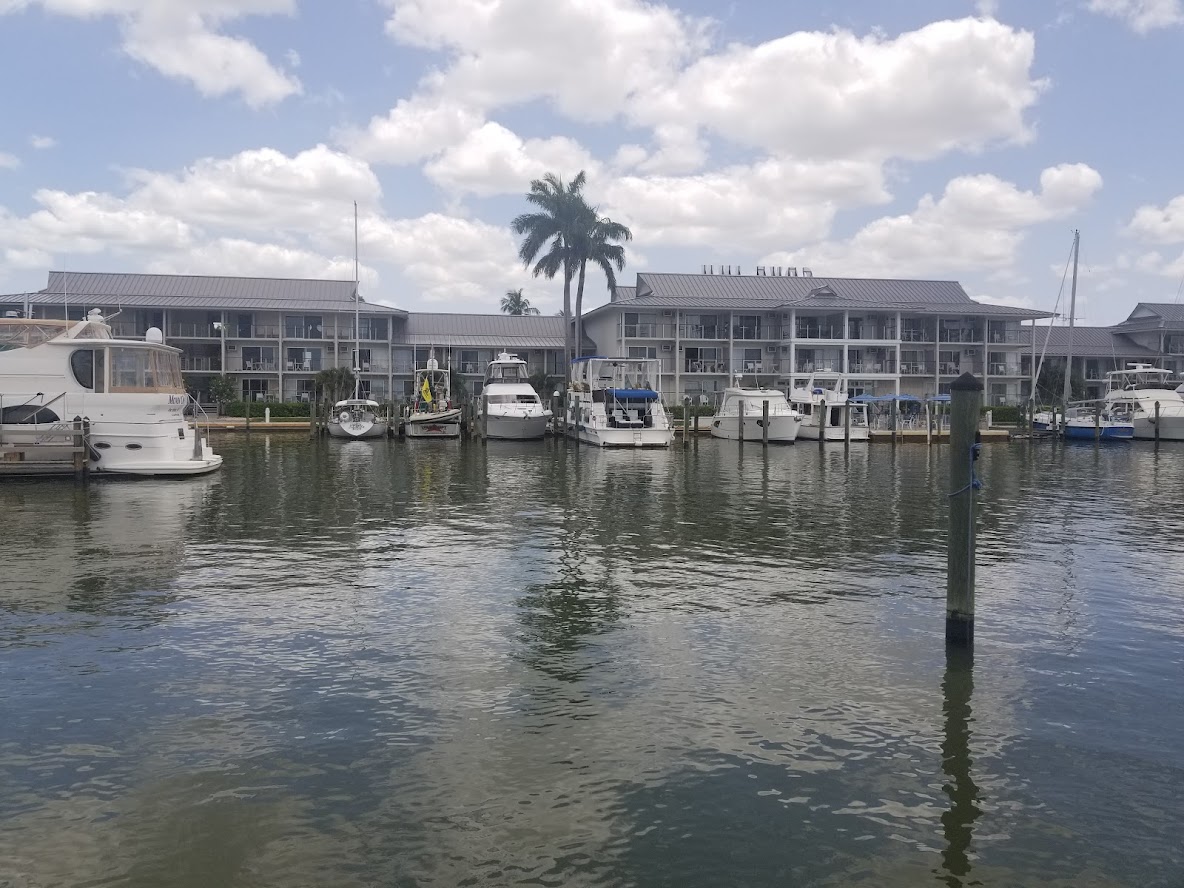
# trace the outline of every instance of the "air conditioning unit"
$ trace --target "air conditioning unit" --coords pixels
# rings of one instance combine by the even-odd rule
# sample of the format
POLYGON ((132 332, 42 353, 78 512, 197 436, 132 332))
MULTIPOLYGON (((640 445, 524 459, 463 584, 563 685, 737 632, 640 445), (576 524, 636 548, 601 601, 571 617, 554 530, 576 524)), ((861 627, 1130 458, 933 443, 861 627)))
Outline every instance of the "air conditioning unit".
POLYGON ((667 352, 672 351, 672 345, 668 343, 662 345, 662 351, 667 352))
POLYGON ((673 316, 673 310, 669 309, 665 309, 661 312, 663 316, 673 316))
POLYGON ((239 347, 235 344, 228 344, 227 347, 228 352, 236 352, 239 347))
POLYGON ((771 353, 776 353, 778 347, 774 345, 770 345, 766 347, 766 352, 771 353))

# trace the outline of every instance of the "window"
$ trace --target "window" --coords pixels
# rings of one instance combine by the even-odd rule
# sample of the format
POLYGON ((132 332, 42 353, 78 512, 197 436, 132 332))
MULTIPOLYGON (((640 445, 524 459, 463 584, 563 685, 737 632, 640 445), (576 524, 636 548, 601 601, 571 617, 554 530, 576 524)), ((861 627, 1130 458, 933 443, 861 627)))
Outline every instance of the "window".
POLYGON ((110 351, 111 369, 111 392, 184 392, 178 355, 170 352, 147 348, 112 347, 110 351))
POLYGON ((236 321, 236 333, 239 338, 251 338, 253 334, 253 314, 238 314, 236 321))
POLYGON ((297 402, 311 402, 315 396, 315 381, 311 379, 298 379, 296 383, 295 393, 297 402))
POLYGON ((628 358, 639 358, 643 359, 648 358, 652 359, 657 358, 657 347, 636 347, 630 346, 628 349, 628 358))
POLYGON ((359 332, 359 338, 366 340, 385 340, 389 337, 387 333, 388 327, 388 323, 386 318, 368 318, 364 317, 360 319, 359 332))
POLYGON ((371 354, 371 349, 367 348, 351 350, 352 367, 357 368, 362 372, 370 372, 372 367, 371 354))
POLYGON ((290 315, 285 317, 285 336, 289 338, 302 339, 319 339, 323 338, 322 316, 318 315, 290 315))
POLYGON ((479 359, 479 355, 477 350, 462 350, 460 353, 461 373, 474 374, 482 372, 479 359))
POLYGON ((80 349, 73 352, 70 357, 70 367, 75 380, 83 387, 92 390, 94 389, 95 352, 90 349, 80 349))
POLYGON ((243 379, 242 384, 243 400, 263 401, 268 400, 269 392, 269 381, 266 379, 243 379))
POLYGON ((267 371, 275 370, 275 347, 246 346, 242 350, 242 370, 267 371))

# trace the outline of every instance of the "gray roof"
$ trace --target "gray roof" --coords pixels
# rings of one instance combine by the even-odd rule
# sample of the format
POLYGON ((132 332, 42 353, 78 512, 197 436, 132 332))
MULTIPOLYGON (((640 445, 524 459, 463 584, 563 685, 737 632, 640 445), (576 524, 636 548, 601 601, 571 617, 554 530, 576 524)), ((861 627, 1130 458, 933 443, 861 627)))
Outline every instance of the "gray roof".
POLYGON ((1132 311, 1130 316, 1118 325, 1124 327, 1139 327, 1143 329, 1158 329, 1163 327, 1184 328, 1184 305, 1172 303, 1147 303, 1139 302, 1132 311))
MULTIPOLYGON (((354 310, 355 281, 185 275, 62 272, 50 271, 46 289, 27 297, 30 302, 36 304, 60 302, 68 298, 71 302, 107 306, 143 306, 207 309, 308 310, 335 312, 354 310)), ((405 315, 406 311, 368 302, 362 299, 363 310, 369 313, 405 315)))
POLYGON ((462 347, 560 349, 564 348, 564 322, 561 316, 535 315, 522 316, 485 314, 417 313, 408 316, 404 341, 409 344, 462 347))
POLYGON ((632 286, 623 286, 619 285, 615 287, 615 301, 626 301, 634 299, 636 295, 636 287, 632 286))
MULTIPOLYGON (((1072 335, 1072 348, 1074 356, 1096 358, 1125 357, 1156 358, 1157 352, 1135 342, 1114 327, 1099 327, 1075 326, 1072 335)), ((1057 326, 1047 327, 1039 325, 1036 329, 1036 352, 1056 356, 1064 356, 1067 352, 1070 340, 1068 326, 1057 326), (1044 344, 1047 336, 1047 350, 1044 344)), ((1032 344, 1027 343, 1029 351, 1032 344)))
MULTIPOLYGON (((900 310, 919 313, 985 315, 1029 319, 1051 317, 1048 312, 984 304, 971 299, 958 282, 890 279, 756 276, 652 273, 638 273, 635 298, 628 300, 630 308, 663 307, 770 311, 799 308, 817 310, 855 308, 862 310, 900 310)), ((621 306, 619 300, 594 309, 590 314, 621 306)), ((617 287, 619 294, 626 288, 617 287)))

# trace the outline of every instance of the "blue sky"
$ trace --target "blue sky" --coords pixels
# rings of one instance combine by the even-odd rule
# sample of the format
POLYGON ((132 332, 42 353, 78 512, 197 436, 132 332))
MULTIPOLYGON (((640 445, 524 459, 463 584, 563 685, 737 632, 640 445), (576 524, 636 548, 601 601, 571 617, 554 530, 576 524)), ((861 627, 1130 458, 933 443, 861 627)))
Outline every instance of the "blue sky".
MULTIPOLYGON (((407 309, 493 311, 503 290, 520 285, 545 312, 560 307, 560 287, 522 270, 508 226, 532 177, 549 170, 567 177, 586 167, 591 199, 635 232, 624 283, 642 270, 698 272, 704 264, 807 266, 819 275, 954 278, 975 298, 1047 309, 1056 301, 1074 227, 1083 231, 1079 320, 1090 325, 1118 321, 1139 301, 1175 301, 1184 280, 1184 184, 1175 88, 1184 73, 1184 0, 927 0, 825 4, 763 0, 666 4, 629 0, 366 0, 333 4, 293 0, 0 0, 0 292, 41 288, 49 268, 349 278, 353 274, 352 201, 359 201, 364 294, 407 309)), ((591 279, 588 305, 605 300, 604 280, 591 279)))

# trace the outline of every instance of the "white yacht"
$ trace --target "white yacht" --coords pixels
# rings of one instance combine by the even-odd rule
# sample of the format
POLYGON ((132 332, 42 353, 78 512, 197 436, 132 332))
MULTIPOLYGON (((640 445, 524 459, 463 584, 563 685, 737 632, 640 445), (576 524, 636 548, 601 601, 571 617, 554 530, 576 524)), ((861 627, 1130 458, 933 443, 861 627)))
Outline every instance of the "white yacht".
POLYGON ((502 351, 487 367, 482 390, 482 413, 485 437, 493 439, 540 439, 544 437, 548 423, 552 417, 552 412, 544 407, 539 396, 529 381, 526 362, 511 354, 502 351))
POLYGON ((350 439, 382 438, 387 435, 389 428, 389 419, 385 410, 377 401, 356 397, 359 392, 355 391, 355 397, 337 402, 334 406, 328 424, 328 431, 331 436, 350 439))
POLYGON ((1112 416, 1124 418, 1133 425, 1135 439, 1151 440, 1156 438, 1156 404, 1159 403, 1159 439, 1167 441, 1184 441, 1184 396, 1168 382, 1172 372, 1143 363, 1132 363, 1127 369, 1107 373, 1108 389, 1104 402, 1107 412, 1112 416))
POLYGON ((790 405, 785 395, 780 391, 761 388, 744 388, 741 384, 741 378, 737 376, 735 386, 725 389, 721 403, 711 423, 711 433, 713 437, 731 440, 739 440, 742 421, 743 441, 764 441, 764 404, 768 402, 768 442, 794 444, 804 417, 790 405), (743 408, 743 417, 739 414, 743 408))
POLYGON ((572 363, 572 375, 566 406, 566 422, 568 434, 590 444, 603 447, 666 447, 673 443, 673 430, 653 383, 659 376, 660 365, 658 359, 614 358, 595 356, 575 359, 572 363))
POLYGON ((197 475, 217 469, 223 461, 189 425, 184 415, 187 407, 195 404, 184 388, 180 366, 180 350, 164 344, 161 330, 150 327, 144 339, 114 339, 110 326, 96 308, 82 321, 0 318, 0 459, 18 445, 33 446, 65 433, 76 417, 90 422, 88 447, 92 472, 138 475, 197 475))
POLYGON ((415 402, 405 424, 406 436, 414 438, 456 438, 460 437, 461 409, 452 405, 449 370, 440 368, 432 350, 424 368, 415 370, 415 402))
POLYGON ((808 378, 804 386, 791 389, 788 400, 803 417, 798 437, 817 441, 820 437, 827 441, 844 441, 846 434, 844 407, 849 404, 850 416, 850 441, 868 441, 870 437, 866 404, 849 400, 845 377, 840 374, 828 373, 815 373, 808 378))

